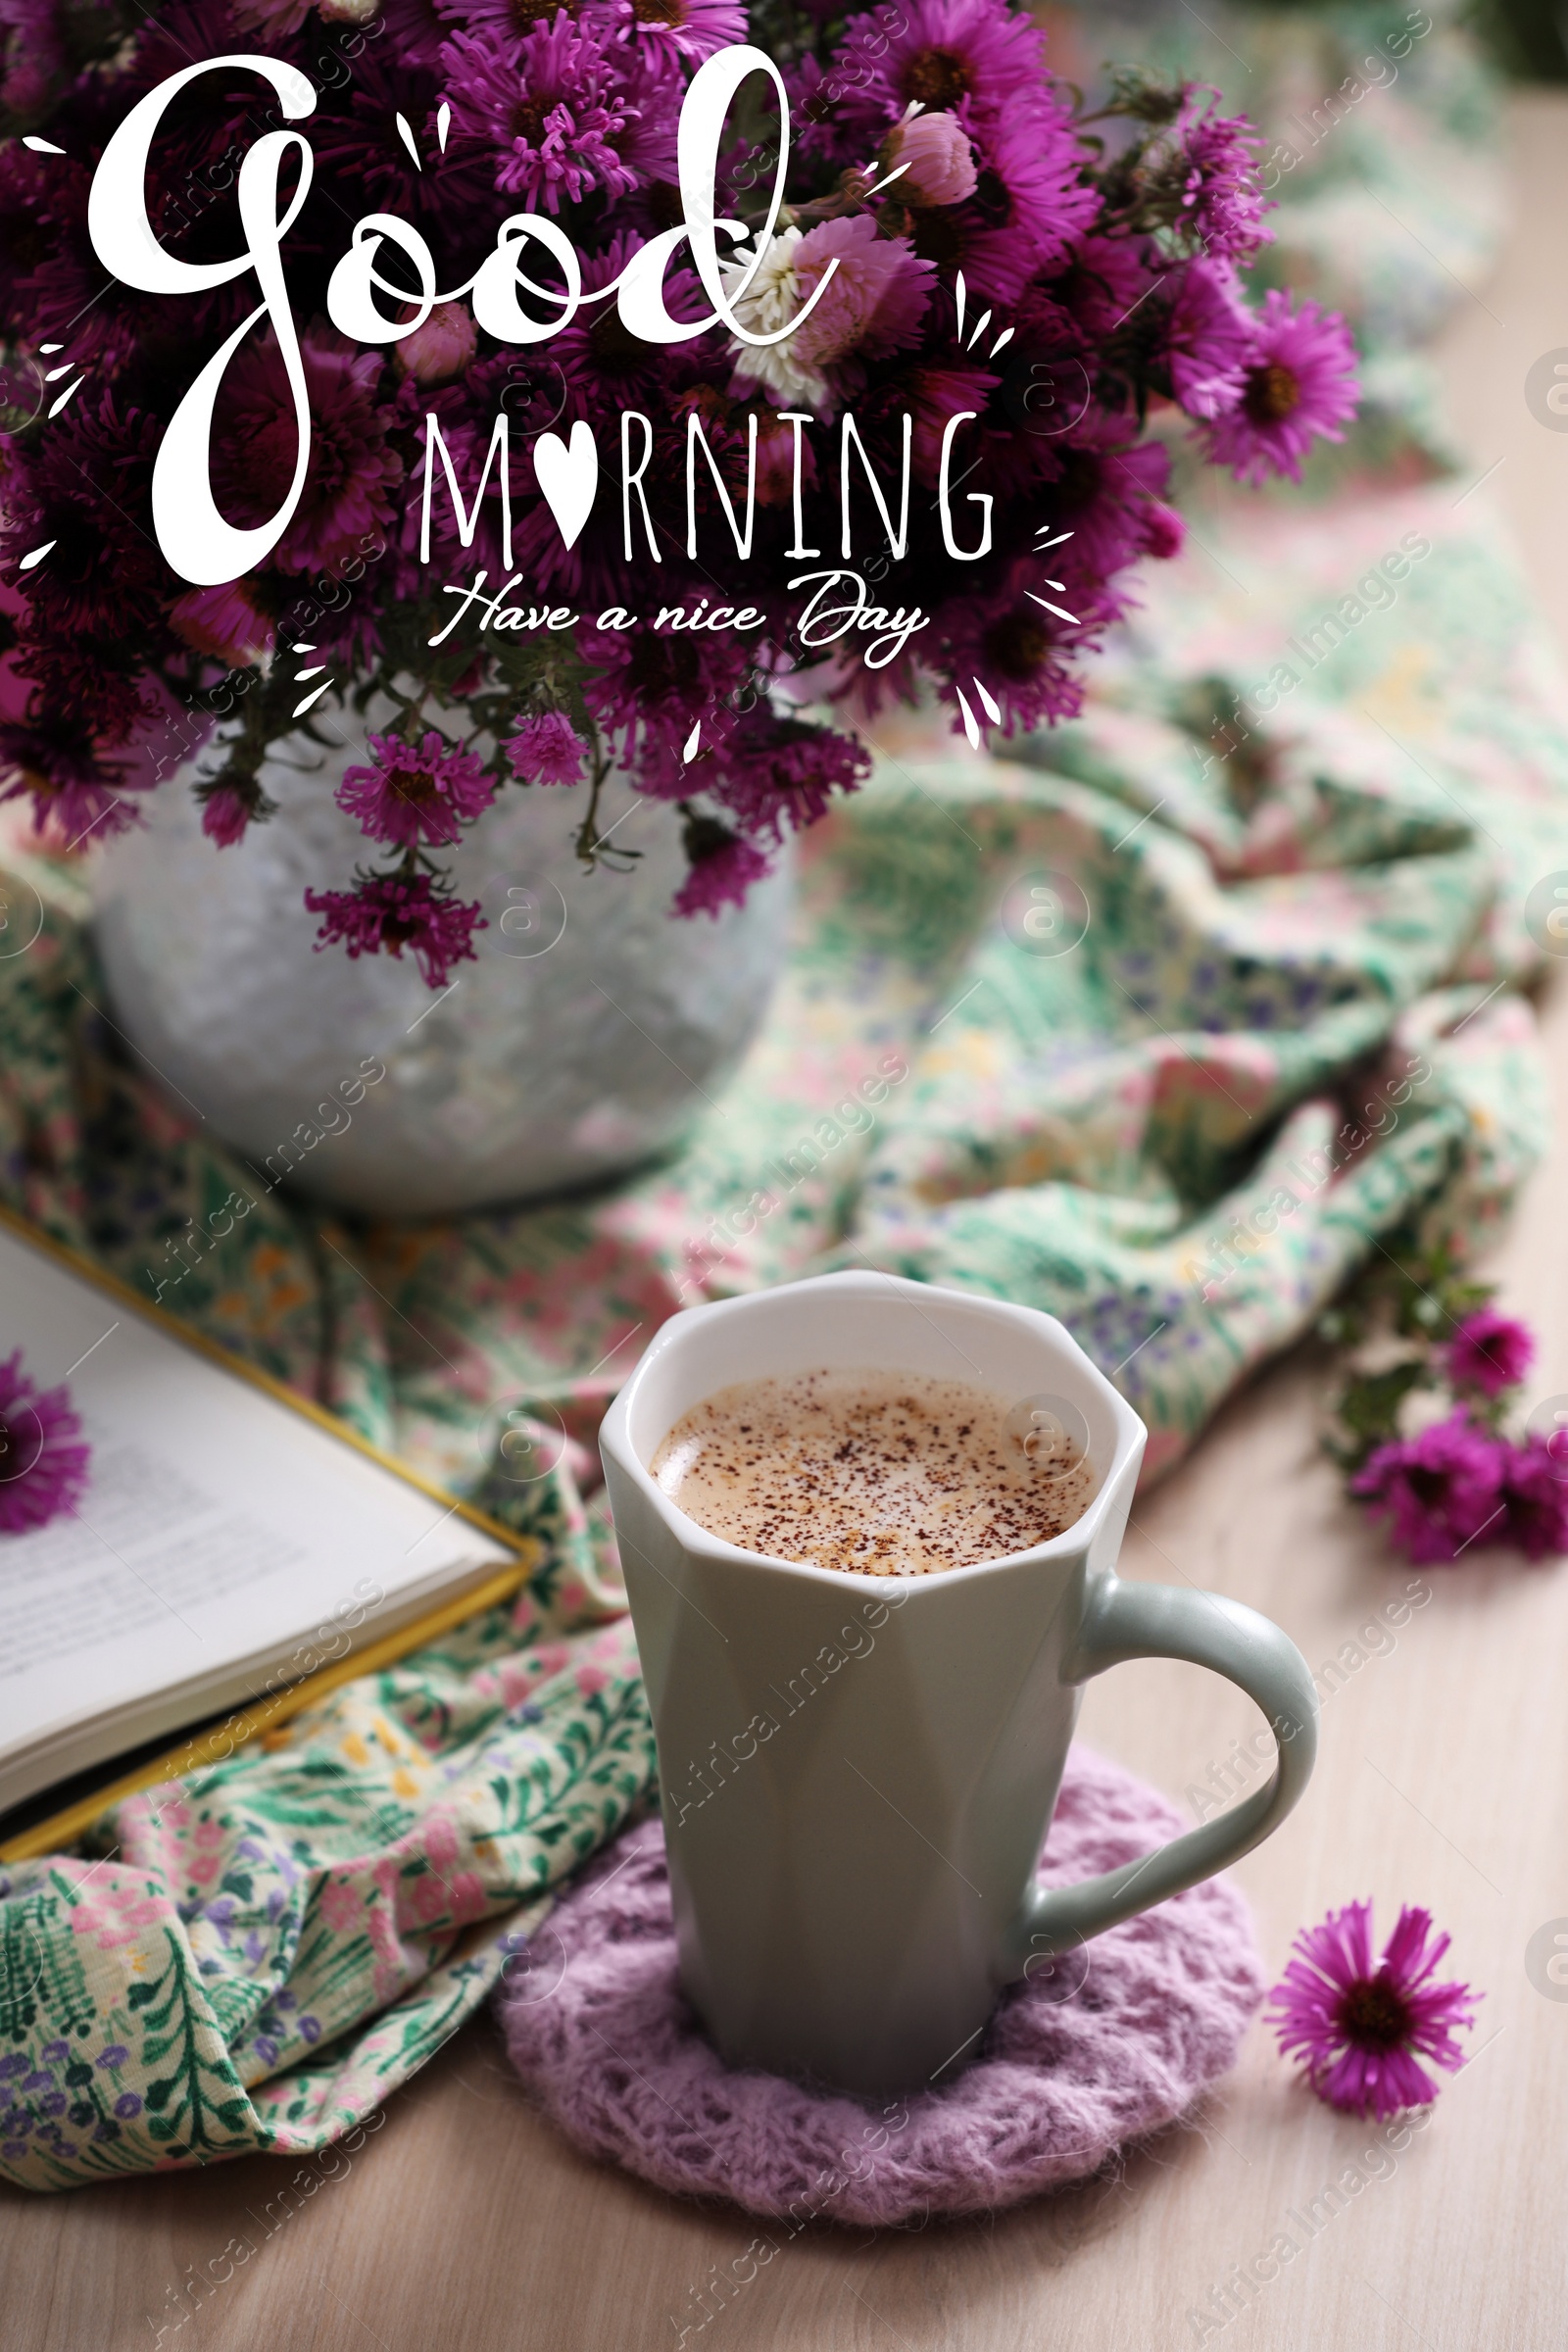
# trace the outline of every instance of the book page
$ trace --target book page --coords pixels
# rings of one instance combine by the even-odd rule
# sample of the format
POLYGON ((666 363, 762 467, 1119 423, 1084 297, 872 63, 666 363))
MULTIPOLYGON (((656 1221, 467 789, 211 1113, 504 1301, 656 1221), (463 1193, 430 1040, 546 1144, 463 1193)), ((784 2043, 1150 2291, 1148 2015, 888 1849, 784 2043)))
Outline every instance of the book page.
POLYGON ((0 1358, 21 1347, 28 1376, 42 1389, 66 1382, 93 1451, 89 1481, 76 1511, 26 1535, 0 1535, 0 1808, 20 1797, 27 1753, 68 1748, 74 1729, 119 1717, 128 1731, 102 1752, 125 1743, 138 1725, 161 1731, 203 1710, 179 1693, 225 1705, 261 1687, 254 1672, 235 1683, 236 1668, 274 1660, 296 1675, 330 1661, 471 1570, 511 1556, 502 1544, 405 1480, 0 1227, 0 1358))

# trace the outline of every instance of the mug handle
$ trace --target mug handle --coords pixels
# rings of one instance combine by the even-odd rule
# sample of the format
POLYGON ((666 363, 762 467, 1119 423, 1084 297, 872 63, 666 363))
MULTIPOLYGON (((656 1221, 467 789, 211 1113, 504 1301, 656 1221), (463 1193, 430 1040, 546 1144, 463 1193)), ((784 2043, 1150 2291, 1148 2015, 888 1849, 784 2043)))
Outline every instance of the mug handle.
POLYGON ((1278 1765, 1268 1785, 1209 1823, 1183 1834, 1139 1860, 1067 1887, 1035 1888, 1024 1905, 1015 1977, 1025 1977, 1033 1961, 1061 1952, 1219 1872, 1254 1847, 1281 1823, 1302 1794, 1316 1757, 1318 1701, 1309 1671, 1296 1644, 1263 1615, 1223 1596, 1202 1591, 1124 1582, 1111 1575, 1094 1588, 1075 1646, 1063 1666, 1063 1680, 1078 1684, 1125 1660, 1147 1657, 1172 1658, 1207 1667, 1233 1681, 1262 1709, 1278 1740, 1278 1765))

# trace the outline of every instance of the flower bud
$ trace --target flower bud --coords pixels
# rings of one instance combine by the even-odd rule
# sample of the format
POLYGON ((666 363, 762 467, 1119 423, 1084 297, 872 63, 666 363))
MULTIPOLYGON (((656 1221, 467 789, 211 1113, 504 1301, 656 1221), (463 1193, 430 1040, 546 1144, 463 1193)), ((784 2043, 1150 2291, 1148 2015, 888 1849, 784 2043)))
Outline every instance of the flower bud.
POLYGON ((978 179, 968 135, 952 112, 923 113, 904 121, 891 133, 881 154, 886 170, 908 166, 895 185, 899 200, 913 206, 948 206, 961 202, 973 194, 978 179))
POLYGON ((475 354, 477 336, 473 319, 465 303, 455 302, 437 305, 423 324, 405 337, 396 347, 395 362, 399 374, 425 386, 446 382, 461 373, 475 354))

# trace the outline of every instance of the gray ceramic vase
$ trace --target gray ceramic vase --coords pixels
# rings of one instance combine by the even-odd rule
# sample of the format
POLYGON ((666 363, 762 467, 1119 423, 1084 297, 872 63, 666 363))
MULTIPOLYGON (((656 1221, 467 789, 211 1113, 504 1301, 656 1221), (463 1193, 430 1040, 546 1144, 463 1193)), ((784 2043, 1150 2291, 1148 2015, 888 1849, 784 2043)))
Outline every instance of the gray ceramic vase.
POLYGON ((213 745, 145 798, 145 823, 108 843, 95 861, 96 932, 115 1020, 167 1090, 264 1173, 352 1210, 395 1217, 426 1217, 577 1187, 613 1176, 670 1148, 711 1102, 761 1021, 783 957, 790 890, 784 870, 755 889, 745 908, 681 920, 667 911, 685 870, 678 818, 612 776, 602 804, 601 829, 640 857, 629 872, 582 869, 571 845, 585 806, 582 789, 507 789, 466 836, 455 862, 459 895, 481 902, 489 923, 444 997, 426 987, 412 959, 318 951, 304 889, 346 886, 374 849, 332 797, 346 765, 366 759, 365 722, 329 699, 316 712, 340 743, 328 754, 301 736, 278 748, 261 774, 280 812, 223 851, 205 839, 188 786, 215 760, 213 745), (362 1087, 359 1073, 379 1063, 387 1074, 362 1087))

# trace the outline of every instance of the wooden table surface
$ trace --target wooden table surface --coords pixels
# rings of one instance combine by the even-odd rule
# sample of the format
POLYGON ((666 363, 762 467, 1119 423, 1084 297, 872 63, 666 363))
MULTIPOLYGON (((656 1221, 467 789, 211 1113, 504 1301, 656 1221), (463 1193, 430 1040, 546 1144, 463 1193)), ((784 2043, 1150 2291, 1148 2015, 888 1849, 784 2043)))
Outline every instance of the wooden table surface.
MULTIPOLYGON (((1237 2071, 1190 2123, 1135 2153, 1118 2175, 986 2222, 895 2234, 808 2229, 700 2328, 704 2279, 744 2253, 754 2227, 735 2212, 687 2208, 568 2151, 511 2077, 488 2016, 473 2023, 391 2104, 358 2155, 320 2161, 312 2194, 286 2213, 276 2199, 295 2164, 270 2158, 37 2199, 0 2191, 0 2342, 15 2352, 100 2352, 176 2342, 183 2352, 645 2352, 708 2342, 731 2351, 1143 2352, 1205 2340, 1258 2352, 1501 2352, 1568 2344, 1568 1996, 1548 1998, 1526 1978, 1526 1944, 1568 1910, 1568 1564, 1537 1569, 1497 1557, 1428 1576, 1429 1602, 1356 1647, 1363 1659, 1325 1704, 1317 1782, 1286 1828, 1240 1868, 1271 1970, 1298 1926, 1353 1897, 1376 1893, 1385 1927, 1400 1899, 1426 1903, 1454 1935, 1453 1967, 1487 1993, 1467 2069, 1445 2089, 1430 2125, 1225 2325, 1203 2333, 1189 2315, 1368 2145, 1368 2130, 1305 2096, 1255 2025, 1237 2071), (256 2250, 195 2307, 179 2293, 192 2269, 208 2278, 234 2237, 256 2250)), ((1312 1435, 1323 1368, 1302 1350, 1236 1399, 1183 1469, 1138 1506, 1123 1565, 1134 1578, 1190 1578, 1256 1605, 1288 1628, 1314 1667, 1336 1656, 1409 1580, 1342 1499, 1312 1435)), ((1521 389, 1531 361, 1568 339, 1560 224, 1568 200, 1568 100, 1532 94, 1513 111, 1519 221, 1504 268, 1481 300, 1465 297, 1442 349, 1452 406, 1492 495, 1515 522, 1540 596, 1568 647, 1568 440, 1531 418, 1521 389)), ((1090 1740, 1173 1791, 1202 1778, 1253 1720, 1239 1693, 1187 1668, 1142 1663, 1092 1686, 1083 1727, 1090 1740)), ((1568 1116, 1551 1163, 1530 1187, 1497 1268, 1505 1295, 1545 1336, 1536 1395, 1568 1392, 1568 1116)), ((1568 988, 1542 1007, 1560 1097, 1568 1102, 1568 988)))

